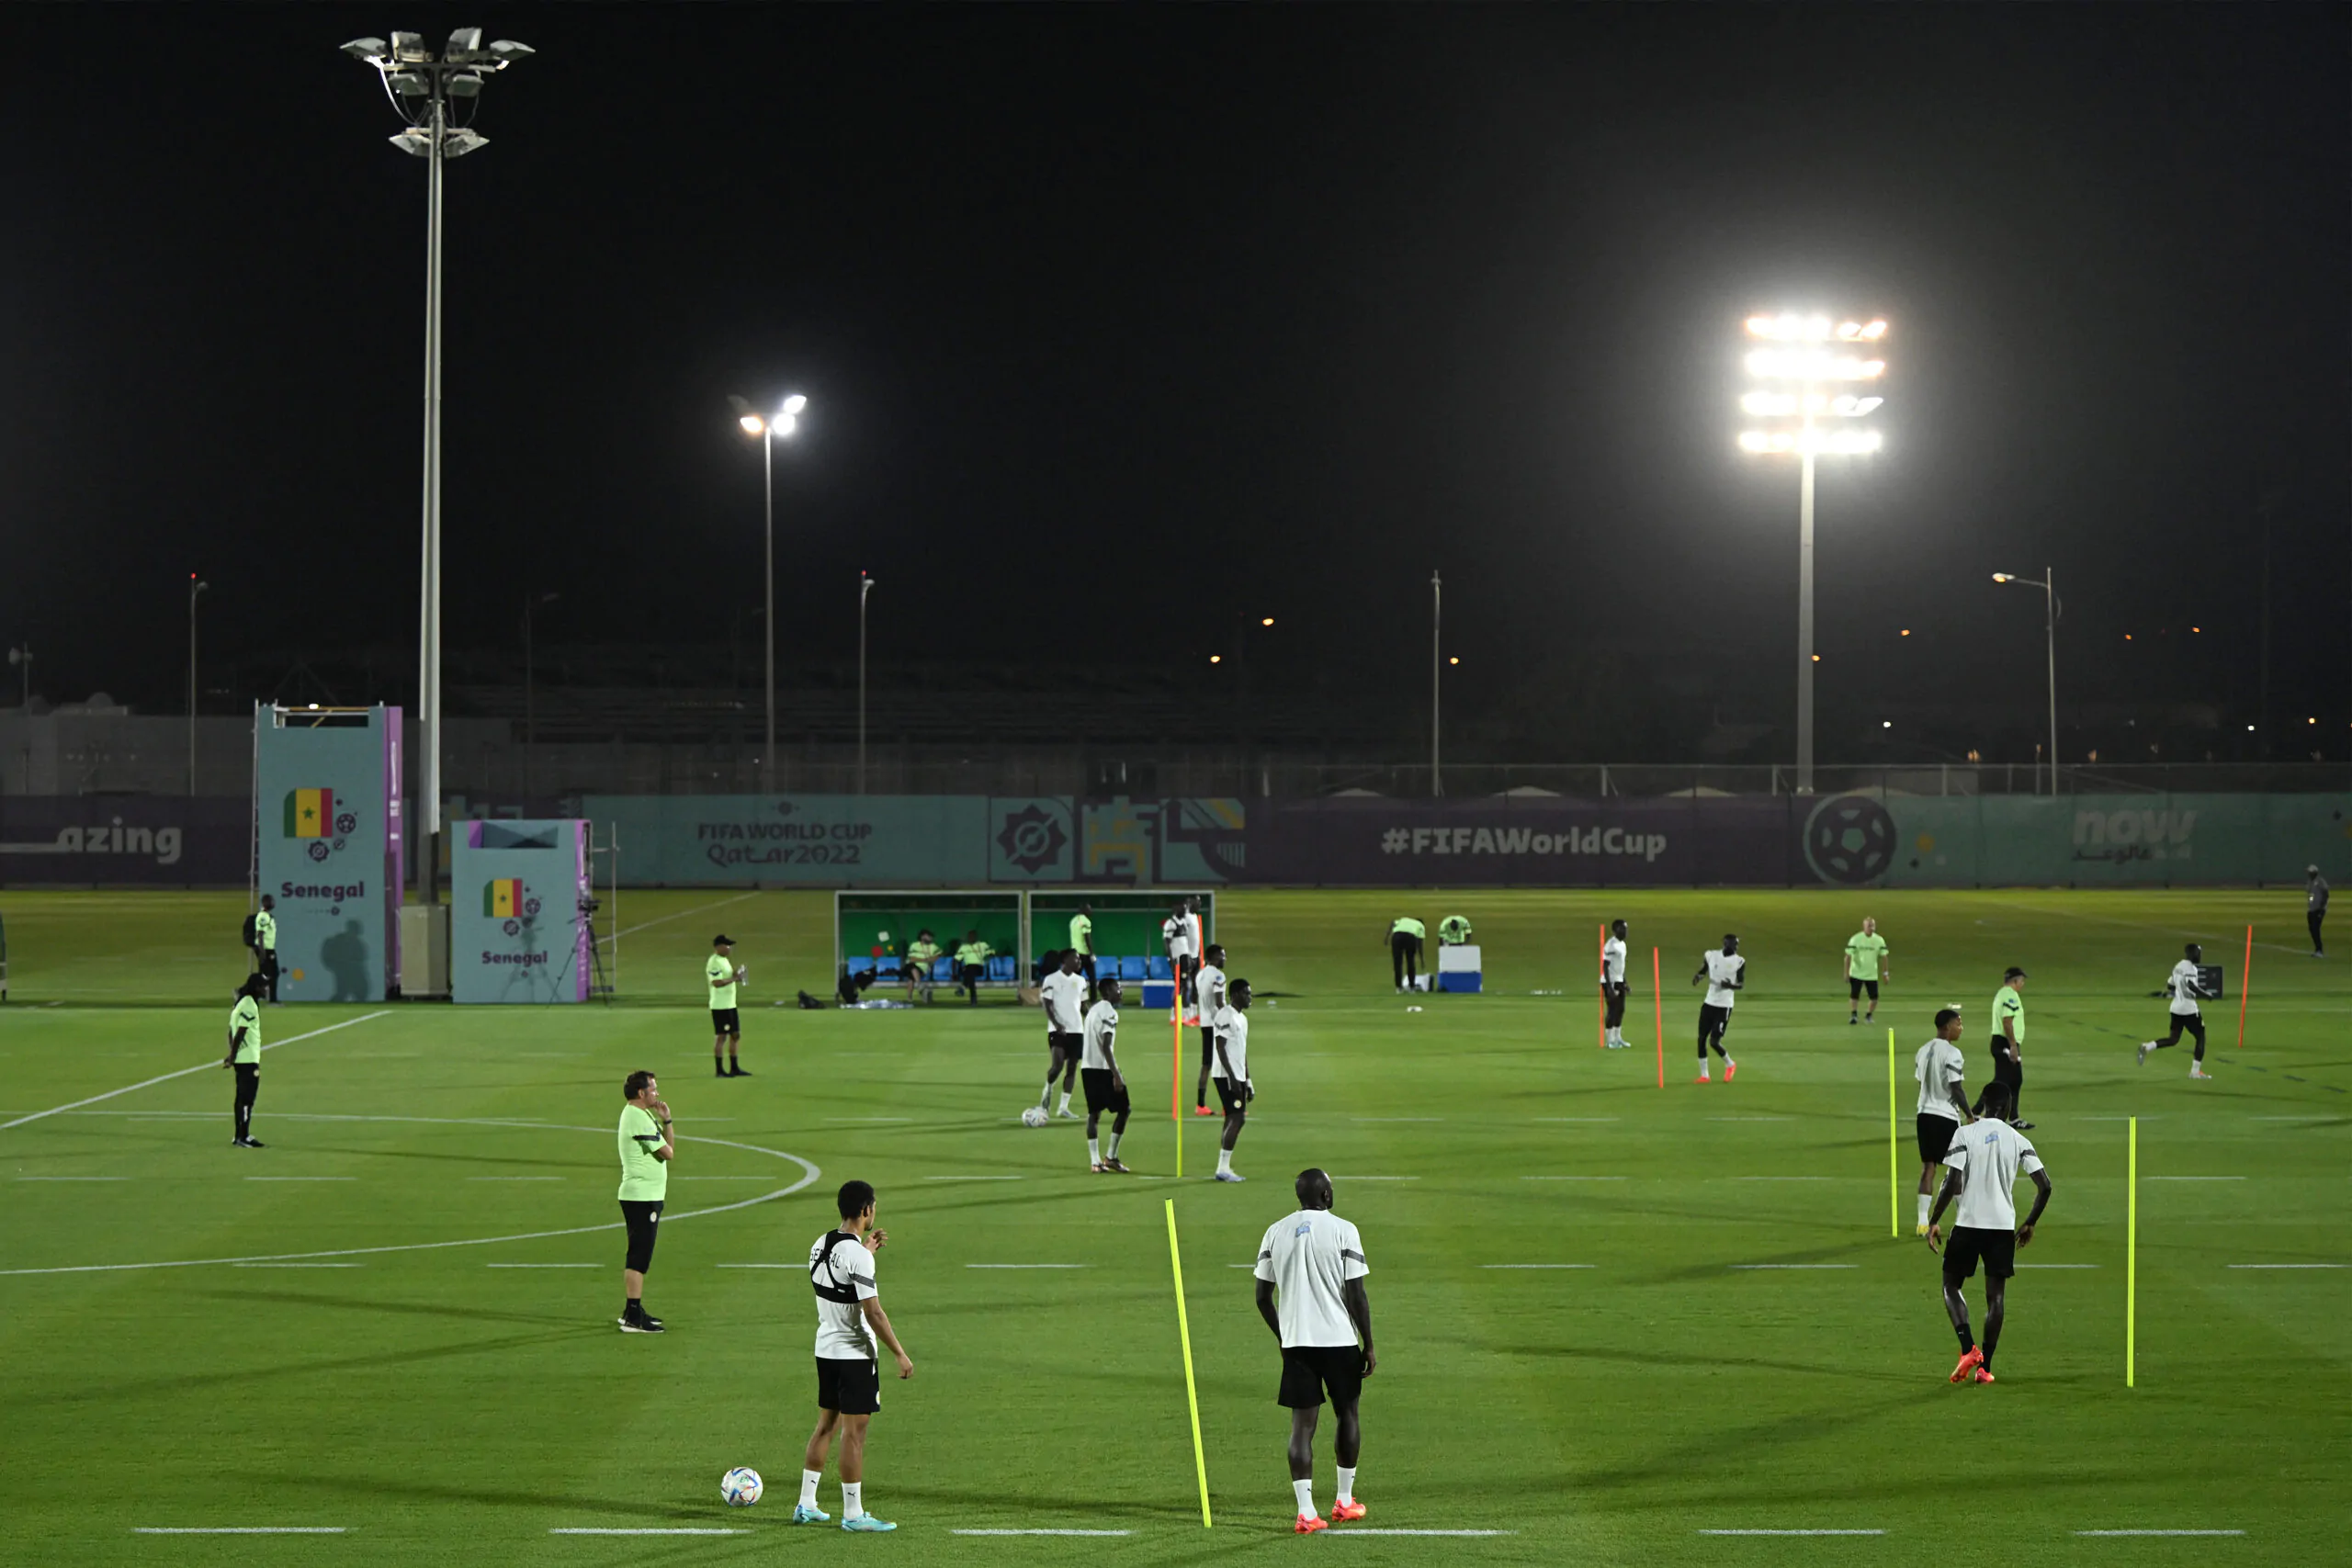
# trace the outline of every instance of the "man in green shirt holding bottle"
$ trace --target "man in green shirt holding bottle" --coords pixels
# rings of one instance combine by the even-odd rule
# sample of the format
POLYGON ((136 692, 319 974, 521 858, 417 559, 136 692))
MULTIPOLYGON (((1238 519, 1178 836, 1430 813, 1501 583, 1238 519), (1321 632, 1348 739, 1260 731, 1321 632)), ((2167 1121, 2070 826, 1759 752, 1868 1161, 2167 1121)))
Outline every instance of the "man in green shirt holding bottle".
POLYGON ((625 1104, 618 1125, 618 1148, 622 1169, 618 1196, 628 1238, 624 1269, 625 1307, 617 1325, 624 1333, 659 1334, 665 1330, 662 1321, 649 1314, 642 1305, 644 1277, 650 1266, 659 1221, 666 1194, 667 1165, 674 1156, 674 1144, 670 1109, 660 1097, 656 1074, 639 1069, 628 1075, 624 1083, 625 1104))
POLYGON ((228 1030, 228 1048, 221 1066, 233 1070, 235 1080, 232 1146, 259 1149, 266 1145, 251 1136, 251 1122, 257 1095, 259 1061, 262 1046, 258 1000, 267 990, 265 976, 254 972, 237 989, 228 1030))
POLYGON ((706 971, 709 1006, 714 1030, 714 1065, 716 1076, 722 1077, 748 1076, 738 1061, 741 1031, 736 989, 747 974, 747 969, 732 963, 732 939, 722 933, 713 939, 714 954, 707 960, 706 971))
POLYGON ((1097 982, 1095 971, 1095 955, 1091 942, 1092 924, 1091 904, 1082 904, 1080 909, 1069 920, 1069 951, 1078 956, 1080 963, 1079 972, 1086 978, 1088 1000, 1095 999, 1097 982))
POLYGON ((1394 979, 1396 989, 1400 992, 1418 987, 1418 973, 1422 954, 1426 930, 1424 923, 1411 917, 1400 917, 1393 921, 1389 935, 1394 979))
POLYGON ((1878 996, 1881 978, 1891 979, 1891 966, 1887 963, 1888 943, 1876 933, 1875 919, 1864 918, 1860 931, 1850 937, 1845 950, 1844 969, 1849 990, 1849 1025, 1857 1024, 1856 1007, 1866 987, 1870 1005, 1862 1017, 1873 1021, 1878 996))

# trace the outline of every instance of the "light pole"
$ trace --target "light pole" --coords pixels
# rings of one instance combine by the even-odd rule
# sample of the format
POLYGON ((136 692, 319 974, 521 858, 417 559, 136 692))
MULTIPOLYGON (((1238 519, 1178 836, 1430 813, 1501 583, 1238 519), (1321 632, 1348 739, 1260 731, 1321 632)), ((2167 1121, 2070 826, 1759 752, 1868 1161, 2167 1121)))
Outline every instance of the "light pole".
POLYGON ((1430 582, 1432 592, 1431 725, 1430 731, 1431 780, 1432 796, 1442 796, 1443 792, 1440 769, 1440 726, 1442 591, 1440 573, 1433 571, 1430 582))
POLYGON ((856 793, 861 795, 865 793, 867 722, 866 696, 867 687, 867 598, 876 581, 861 570, 859 604, 858 705, 858 751, 856 793))
POLYGON ((188 761, 188 795, 193 798, 198 793, 197 772, 197 721, 198 692, 197 602, 199 595, 209 587, 192 571, 189 576, 188 616, 189 644, 188 761))
POLYGON ((20 705, 28 713, 29 706, 29 673, 34 655, 28 645, 11 646, 7 654, 8 664, 19 668, 21 680, 20 705))
POLYGON ((487 140, 458 119, 461 106, 467 121, 487 79, 534 51, 512 40, 499 39, 484 47, 479 27, 456 28, 437 57, 418 33, 393 31, 389 47, 382 39, 364 38, 343 44, 341 51, 377 69, 389 98, 407 127, 389 139, 394 146, 428 163, 422 548, 417 750, 423 765, 417 794, 424 810, 417 876, 424 902, 437 901, 440 816, 441 641, 441 471, 442 199, 444 163, 485 146, 487 140))
POLYGON ((2061 605, 2054 593, 2054 578, 2050 568, 2045 567, 2044 578, 2039 581, 2008 573, 1994 573, 1993 578, 1996 583, 2015 583, 2037 589, 2045 592, 2045 624, 2048 671, 2050 792, 2053 797, 2058 794, 2058 739, 2055 677, 2054 623, 2061 605))
POLYGON ((765 546, 763 578, 765 595, 765 725, 762 778, 763 792, 774 793, 775 737, 774 526, 773 448, 777 436, 788 438, 797 431, 798 415, 807 408, 808 400, 799 393, 788 394, 775 415, 766 419, 752 411, 746 399, 729 395, 744 434, 761 438, 763 456, 763 521, 765 546))
POLYGON ((1744 324, 1752 346, 1744 362, 1748 377, 1768 384, 1744 392, 1740 405, 1750 424, 1737 437, 1741 450, 1755 455, 1793 454, 1800 458, 1799 513, 1799 603, 1796 793, 1814 793, 1815 711, 1814 695, 1814 511, 1816 456, 1865 455, 1881 449, 1880 434, 1845 423, 1865 418, 1883 404, 1883 398, 1825 390, 1826 387, 1874 381, 1885 373, 1885 363, 1874 351, 1888 329, 1884 320, 1833 321, 1828 316, 1786 313, 1750 316, 1744 324))

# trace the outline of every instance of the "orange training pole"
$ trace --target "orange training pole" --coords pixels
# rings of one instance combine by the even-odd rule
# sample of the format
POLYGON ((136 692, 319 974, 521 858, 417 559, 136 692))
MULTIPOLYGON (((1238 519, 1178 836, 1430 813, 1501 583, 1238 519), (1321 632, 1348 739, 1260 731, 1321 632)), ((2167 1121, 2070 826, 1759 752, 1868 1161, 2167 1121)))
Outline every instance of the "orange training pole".
POLYGON ((1657 1045, 1657 1086, 1662 1089, 1664 1086, 1662 994, 1659 964, 1659 950, 1654 946, 1653 953, 1654 1001, 1654 1020, 1656 1024, 1657 1045))
POLYGON ((2245 963, 2242 970, 2241 989, 2241 1008, 2236 1047, 2243 1048, 2245 1013, 2250 986, 2250 976, 2252 947, 2252 927, 2250 923, 2247 928, 2245 963))

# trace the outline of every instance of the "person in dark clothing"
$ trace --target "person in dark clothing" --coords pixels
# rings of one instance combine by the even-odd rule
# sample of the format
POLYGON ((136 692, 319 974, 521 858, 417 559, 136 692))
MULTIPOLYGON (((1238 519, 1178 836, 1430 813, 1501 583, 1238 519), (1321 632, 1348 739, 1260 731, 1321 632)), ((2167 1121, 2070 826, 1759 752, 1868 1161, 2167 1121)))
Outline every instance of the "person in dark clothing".
POLYGON ((2330 888, 2315 863, 2307 866, 2307 925, 2312 943, 2312 956, 2324 957, 2322 930, 2327 908, 2330 888))

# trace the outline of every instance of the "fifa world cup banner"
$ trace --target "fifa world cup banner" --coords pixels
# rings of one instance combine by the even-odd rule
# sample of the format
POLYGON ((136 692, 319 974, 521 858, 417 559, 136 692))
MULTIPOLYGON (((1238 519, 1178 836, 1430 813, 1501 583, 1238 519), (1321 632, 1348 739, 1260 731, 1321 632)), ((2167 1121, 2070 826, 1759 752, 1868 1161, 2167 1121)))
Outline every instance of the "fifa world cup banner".
POLYGON ((398 970, 398 908, 402 896, 400 816, 401 712, 396 706, 325 712, 257 705, 254 811, 258 891, 275 898, 280 998, 287 1001, 371 1001, 383 999, 398 970))
POLYGON ((1330 886, 1555 886, 1784 883, 1788 878, 1788 802, 1784 797, 1586 801, 1505 796, 1452 802, 1340 797, 1306 802, 1250 803, 1246 845, 1248 880, 1266 883, 1330 886))
POLYGON ((471 820, 452 825, 450 970, 452 1002, 458 1004, 585 1002, 593 969, 588 828, 584 820, 471 820))

